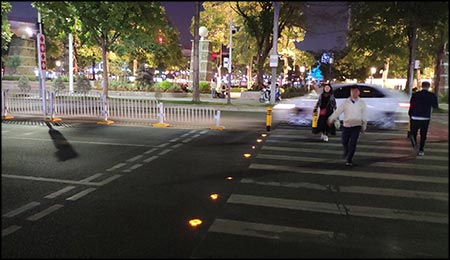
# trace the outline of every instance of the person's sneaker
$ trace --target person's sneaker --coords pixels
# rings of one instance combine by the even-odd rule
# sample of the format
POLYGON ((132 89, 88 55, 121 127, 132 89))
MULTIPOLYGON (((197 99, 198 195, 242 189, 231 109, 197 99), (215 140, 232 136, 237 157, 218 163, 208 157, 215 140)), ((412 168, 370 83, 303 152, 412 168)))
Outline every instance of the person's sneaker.
POLYGON ((419 156, 424 156, 424 152, 422 151, 420 151, 416 154, 419 156))
POLYGON ((323 140, 326 142, 328 142, 328 136, 324 135, 323 140))
POLYGON ((352 166, 352 162, 346 162, 346 164, 344 165, 348 166, 352 166))
POLYGON ((324 134, 321 133, 320 138, 322 140, 324 140, 324 134))

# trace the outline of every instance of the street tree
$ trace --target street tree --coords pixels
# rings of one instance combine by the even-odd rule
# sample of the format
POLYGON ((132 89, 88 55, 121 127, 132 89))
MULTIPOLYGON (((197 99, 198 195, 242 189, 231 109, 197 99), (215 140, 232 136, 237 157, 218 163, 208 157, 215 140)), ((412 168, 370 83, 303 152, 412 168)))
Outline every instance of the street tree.
POLYGON ((2 44, 2 51, 7 50, 9 42, 10 42, 12 37, 12 33, 10 30, 10 25, 8 19, 8 14, 11 10, 11 3, 2 1, 1 4, 2 25, 2 36, 1 40, 2 44))
MULTIPOLYGON (((373 59, 377 56, 392 60, 393 55, 406 52, 406 57, 408 57, 406 64, 407 76, 407 91, 411 92, 414 76, 414 65, 416 58, 421 56, 441 54, 441 56, 437 55, 436 64, 441 61, 448 38, 448 2, 350 2, 351 12, 351 23, 349 35, 349 40, 350 44, 356 46, 356 50, 361 52, 373 59), (426 50, 425 45, 433 45, 435 49, 434 53, 418 53, 418 50, 426 50), (429 37, 430 34, 434 36, 429 37)), ((435 83, 440 80, 435 77, 435 83)))
MULTIPOLYGON (((50 7, 46 10, 52 10, 51 15, 61 16, 66 22, 63 23, 72 25, 74 20, 79 19, 81 25, 80 30, 90 43, 94 43, 101 48, 103 67, 103 95, 108 96, 108 78, 109 74, 108 57, 108 52, 113 49, 120 39, 128 38, 135 35, 135 42, 157 41, 159 31, 158 29, 163 27, 166 20, 163 8, 158 2, 108 2, 104 1, 92 2, 81 2, 65 1, 60 3, 67 6, 66 10, 70 11, 66 13, 60 8, 55 10, 50 7)), ((53 2, 40 2, 36 5, 39 11, 45 8, 46 4, 50 4, 53 2)))

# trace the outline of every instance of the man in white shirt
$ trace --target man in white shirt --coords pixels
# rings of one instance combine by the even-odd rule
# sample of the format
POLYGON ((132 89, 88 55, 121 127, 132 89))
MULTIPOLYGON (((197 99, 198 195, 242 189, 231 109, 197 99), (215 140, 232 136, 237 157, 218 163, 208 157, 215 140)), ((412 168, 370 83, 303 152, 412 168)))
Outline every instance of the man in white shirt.
POLYGON ((328 124, 331 125, 336 119, 338 120, 339 116, 344 112, 344 117, 342 131, 342 142, 344 149, 344 156, 346 160, 346 165, 351 167, 356 148, 356 147, 360 132, 364 133, 367 127, 367 114, 366 103, 359 97, 360 91, 357 85, 351 85, 350 97, 343 102, 333 113, 328 119, 328 124))

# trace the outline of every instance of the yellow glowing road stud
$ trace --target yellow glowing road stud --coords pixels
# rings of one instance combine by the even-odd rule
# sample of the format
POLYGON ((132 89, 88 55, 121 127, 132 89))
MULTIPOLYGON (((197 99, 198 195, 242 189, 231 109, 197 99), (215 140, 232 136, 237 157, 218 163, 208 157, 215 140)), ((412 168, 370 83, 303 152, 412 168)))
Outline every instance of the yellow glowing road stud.
POLYGON ((258 143, 262 142, 262 139, 258 139, 256 140, 258 143))
POLYGON ((232 178, 234 177, 229 176, 225 179, 230 180, 234 179, 232 178))
POLYGON ((253 146, 252 145, 252 149, 255 149, 257 147, 253 146))
POLYGON ((264 133, 260 135, 263 137, 266 137, 268 135, 264 133))
POLYGON ((213 193, 215 194, 211 194, 210 196, 211 200, 217 200, 219 196, 220 195, 213 193))
POLYGON ((199 219, 193 219, 189 220, 189 225, 192 227, 196 227, 202 224, 202 221, 199 219))
POLYGON ((252 157, 251 156, 251 154, 247 153, 246 152, 243 156, 246 158, 252 157))

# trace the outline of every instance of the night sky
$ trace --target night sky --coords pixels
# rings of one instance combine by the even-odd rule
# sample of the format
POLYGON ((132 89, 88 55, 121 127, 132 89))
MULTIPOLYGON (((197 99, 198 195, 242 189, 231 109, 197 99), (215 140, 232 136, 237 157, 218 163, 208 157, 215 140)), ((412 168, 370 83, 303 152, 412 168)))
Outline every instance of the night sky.
MULTIPOLYGON (((301 50, 311 50, 315 51, 324 50, 328 51, 334 48, 343 48, 345 45, 345 33, 347 17, 346 18, 347 10, 343 2, 311 2, 310 6, 307 10, 306 18, 308 29, 305 40, 296 46, 301 50)), ((190 48, 193 37, 189 32, 189 28, 196 9, 195 2, 161 2, 165 8, 168 16, 172 23, 179 31, 180 43, 185 47, 190 48)), ((16 19, 24 21, 33 22, 37 21, 37 11, 31 6, 31 2, 10 2, 12 6, 12 10, 9 15, 9 19, 16 19)))

